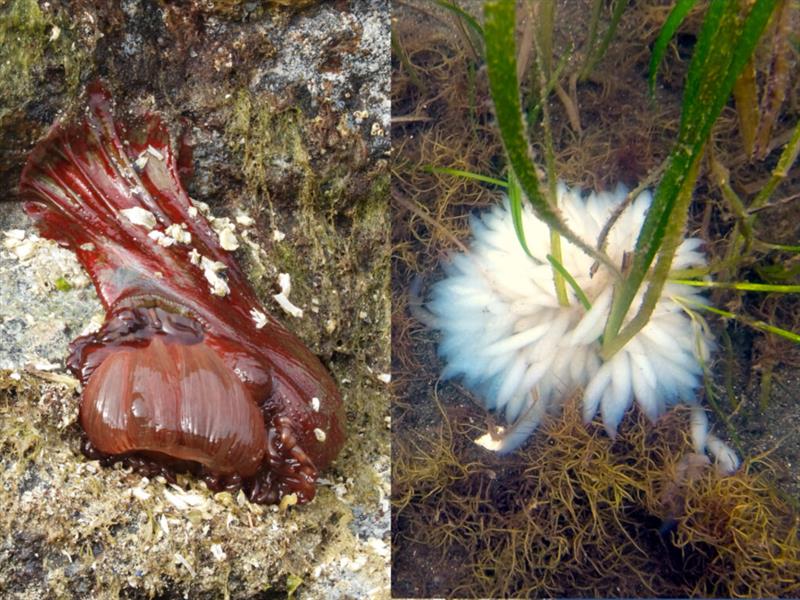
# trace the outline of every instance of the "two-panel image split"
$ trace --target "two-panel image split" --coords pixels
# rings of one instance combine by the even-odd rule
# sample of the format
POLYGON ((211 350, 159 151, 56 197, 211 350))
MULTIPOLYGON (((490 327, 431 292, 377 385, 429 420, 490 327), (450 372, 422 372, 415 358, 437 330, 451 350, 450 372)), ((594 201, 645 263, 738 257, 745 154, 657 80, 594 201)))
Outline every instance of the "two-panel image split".
POLYGON ((46 599, 761 598, 800 597, 800 2, 788 0, 0 0, 0 338, 0 599, 46 599))

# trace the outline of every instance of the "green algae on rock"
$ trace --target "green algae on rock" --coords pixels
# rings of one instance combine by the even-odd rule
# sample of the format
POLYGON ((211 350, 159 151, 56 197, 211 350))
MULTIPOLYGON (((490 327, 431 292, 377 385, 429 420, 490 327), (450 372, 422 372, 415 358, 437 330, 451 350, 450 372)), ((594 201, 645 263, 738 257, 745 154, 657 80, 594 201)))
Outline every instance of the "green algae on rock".
MULTIPOLYGON (((80 80, 101 73, 120 97, 121 110, 147 111, 157 104, 172 116, 186 118, 194 141, 196 177, 189 191, 193 199, 208 203, 216 216, 253 221, 237 252, 262 299, 280 315, 278 275, 289 273, 293 288, 289 298, 305 312, 302 318, 285 317, 335 375, 346 401, 349 440, 313 502, 300 510, 252 512, 229 498, 188 482, 188 499, 159 479, 146 482, 122 469, 93 473, 79 456, 73 390, 39 377, 59 377, 57 369, 31 377, 24 368, 45 356, 54 367, 65 354, 65 341, 87 326, 98 305, 85 286, 51 293, 47 312, 35 315, 34 327, 51 341, 18 346, 11 339, 0 353, 12 375, 39 387, 0 422, 0 444, 8 444, 20 425, 35 462, 3 464, 4 506, 0 551, 2 588, 22 597, 82 597, 102 589, 108 596, 147 597, 157 594, 244 598, 268 590, 284 594, 300 580, 295 597, 388 595, 388 439, 385 373, 389 372, 387 204, 388 92, 388 6, 386 2, 318 3, 296 11, 238 4, 228 14, 207 10, 205 1, 176 5, 147 0, 99 6, 85 2, 75 29, 59 24, 62 40, 74 41, 81 57, 80 80), (282 172, 280 156, 252 151, 254 173, 265 173, 257 191, 240 167, 247 143, 257 143, 257 113, 273 115, 272 124, 287 123, 284 138, 301 140, 309 168, 282 172), (251 109, 243 127, 236 129, 236 107, 246 97, 251 109), (283 65, 301 49, 307 62, 306 72, 283 65), (58 300, 71 307, 63 319, 51 320, 48 313, 59 314, 58 300), (282 39, 296 35, 292 52, 281 52, 282 39), (303 220, 298 220, 300 196, 308 199, 303 220), (26 412, 35 428, 15 421, 26 412), (152 7, 163 11, 163 19, 152 19, 152 7), (313 29, 316 42, 304 42, 313 29), (304 81, 290 83, 299 72, 304 81)), ((58 111, 68 111, 75 100, 56 66, 68 55, 69 45, 44 54, 51 78, 46 87, 35 84, 22 102, 42 113, 28 111, 16 124, 26 135, 15 138, 16 154, 2 157, 0 181, 12 191, 26 153, 58 111)), ((0 205, 3 230, 24 228, 18 209, 11 203, 0 205)), ((6 252, 7 266, 20 277, 38 260, 38 252, 22 260, 6 252)), ((22 396, 10 389, 0 393, 0 407, 22 396)), ((70 268, 55 274, 73 282, 70 268)), ((59 15, 59 2, 43 13, 59 15)), ((28 333, 21 317, 12 321, 28 333)))

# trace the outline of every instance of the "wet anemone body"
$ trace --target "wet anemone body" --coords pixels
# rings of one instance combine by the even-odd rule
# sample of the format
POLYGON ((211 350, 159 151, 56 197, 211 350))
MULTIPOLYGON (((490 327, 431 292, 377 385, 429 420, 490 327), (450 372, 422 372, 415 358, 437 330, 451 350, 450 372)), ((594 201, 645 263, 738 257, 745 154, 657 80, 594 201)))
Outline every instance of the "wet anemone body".
POLYGON ((178 470, 196 473, 214 490, 242 488, 253 502, 273 503, 292 493, 301 504, 314 498, 317 475, 335 458, 344 443, 342 399, 328 371, 299 339, 268 315, 219 235, 191 201, 180 179, 190 174, 189 147, 183 143, 179 157, 173 152, 167 127, 152 113, 127 126, 112 119, 110 95, 97 83, 89 87, 85 112, 79 118, 58 124, 34 150, 24 170, 20 186, 27 211, 43 234, 74 251, 90 276, 107 313, 101 330, 73 341, 67 364, 83 384, 79 415, 85 433, 84 450, 88 456, 110 462, 121 460, 148 474, 162 473, 171 479, 178 470))
MULTIPOLYGON (((510 452, 523 443, 538 426, 546 414, 560 410, 566 399, 581 393, 584 421, 591 421, 599 411, 608 434, 613 436, 623 416, 634 402, 653 421, 679 401, 694 405, 692 433, 695 449, 715 455, 724 471, 732 470, 739 464, 734 454, 708 431, 706 415, 696 403, 696 392, 712 339, 703 320, 685 310, 692 303, 704 302, 696 288, 668 282, 648 324, 607 362, 600 358, 601 338, 610 309, 613 290, 613 275, 576 247, 562 239, 562 263, 588 297, 591 307, 587 310, 568 286, 569 306, 560 305, 555 292, 552 268, 546 257, 551 253, 549 228, 526 206, 522 213, 523 224, 530 257, 517 239, 509 206, 505 202, 472 219, 472 239, 468 253, 458 254, 445 266, 446 277, 435 284, 426 307, 432 315, 431 325, 442 332, 438 352, 445 361, 443 379, 460 376, 465 384, 478 395, 488 409, 502 415, 506 424, 499 438, 486 436, 479 443, 500 452, 510 452)), ((611 216, 624 200, 627 192, 621 187, 614 192, 594 193, 584 198, 579 191, 558 185, 558 205, 570 228, 586 241, 596 241, 611 216)), ((634 247, 651 199, 650 192, 644 192, 625 208, 608 234, 606 253, 620 266, 634 247)), ((673 260, 673 270, 705 264, 699 238, 683 240, 673 260)), ((633 304, 635 310, 641 301, 641 293, 633 304)))

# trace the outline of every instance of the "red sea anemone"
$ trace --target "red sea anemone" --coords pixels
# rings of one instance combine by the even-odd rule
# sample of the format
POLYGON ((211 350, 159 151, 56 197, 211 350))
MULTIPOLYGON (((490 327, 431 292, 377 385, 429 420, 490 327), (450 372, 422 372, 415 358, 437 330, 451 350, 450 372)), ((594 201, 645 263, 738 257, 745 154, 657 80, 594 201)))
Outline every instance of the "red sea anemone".
POLYGON ((228 250, 231 231, 215 231, 184 190, 180 176, 187 173, 184 147, 179 158, 172 151, 166 126, 153 114, 127 126, 113 121, 110 96, 100 84, 89 86, 85 114, 77 120, 58 123, 32 153, 23 172, 20 189, 27 201, 24 209, 34 219, 42 234, 73 250, 91 277, 107 314, 100 331, 74 340, 67 364, 83 384, 79 418, 86 435, 84 450, 91 457, 110 461, 123 460, 149 474, 190 470, 204 478, 212 489, 244 489, 253 502, 272 503, 291 493, 302 503, 314 498, 316 477, 336 456, 344 443, 342 401, 330 374, 302 342, 267 314, 228 250))

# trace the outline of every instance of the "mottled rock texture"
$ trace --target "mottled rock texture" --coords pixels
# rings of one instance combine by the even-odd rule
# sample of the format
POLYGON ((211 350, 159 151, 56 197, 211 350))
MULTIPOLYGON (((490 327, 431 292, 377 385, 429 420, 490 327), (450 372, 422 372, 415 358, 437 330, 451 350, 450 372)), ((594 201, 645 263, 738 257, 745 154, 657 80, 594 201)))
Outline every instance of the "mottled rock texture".
POLYGON ((268 592, 309 597, 387 597, 388 462, 387 385, 381 375, 389 371, 387 153, 389 146, 389 7, 386 1, 318 2, 240 2, 129 0, 118 2, 6 0, 0 4, 0 181, 5 199, 0 205, 0 493, 0 595, 7 597, 250 597, 268 592), (188 477, 182 489, 86 461, 79 449, 76 390, 64 367, 67 343, 102 313, 91 287, 72 255, 37 237, 18 205, 17 182, 28 153, 55 120, 79 111, 85 84, 99 76, 114 94, 117 115, 159 110, 177 134, 188 130, 194 146, 194 176, 188 188, 193 198, 208 203, 217 216, 248 216, 254 220, 237 254, 268 308, 300 336, 333 372, 347 407, 348 442, 312 504, 284 511, 252 505, 226 493, 215 495, 188 477), (279 291, 278 273, 291 274, 291 301, 305 310, 301 319, 284 314, 271 296, 279 291))

